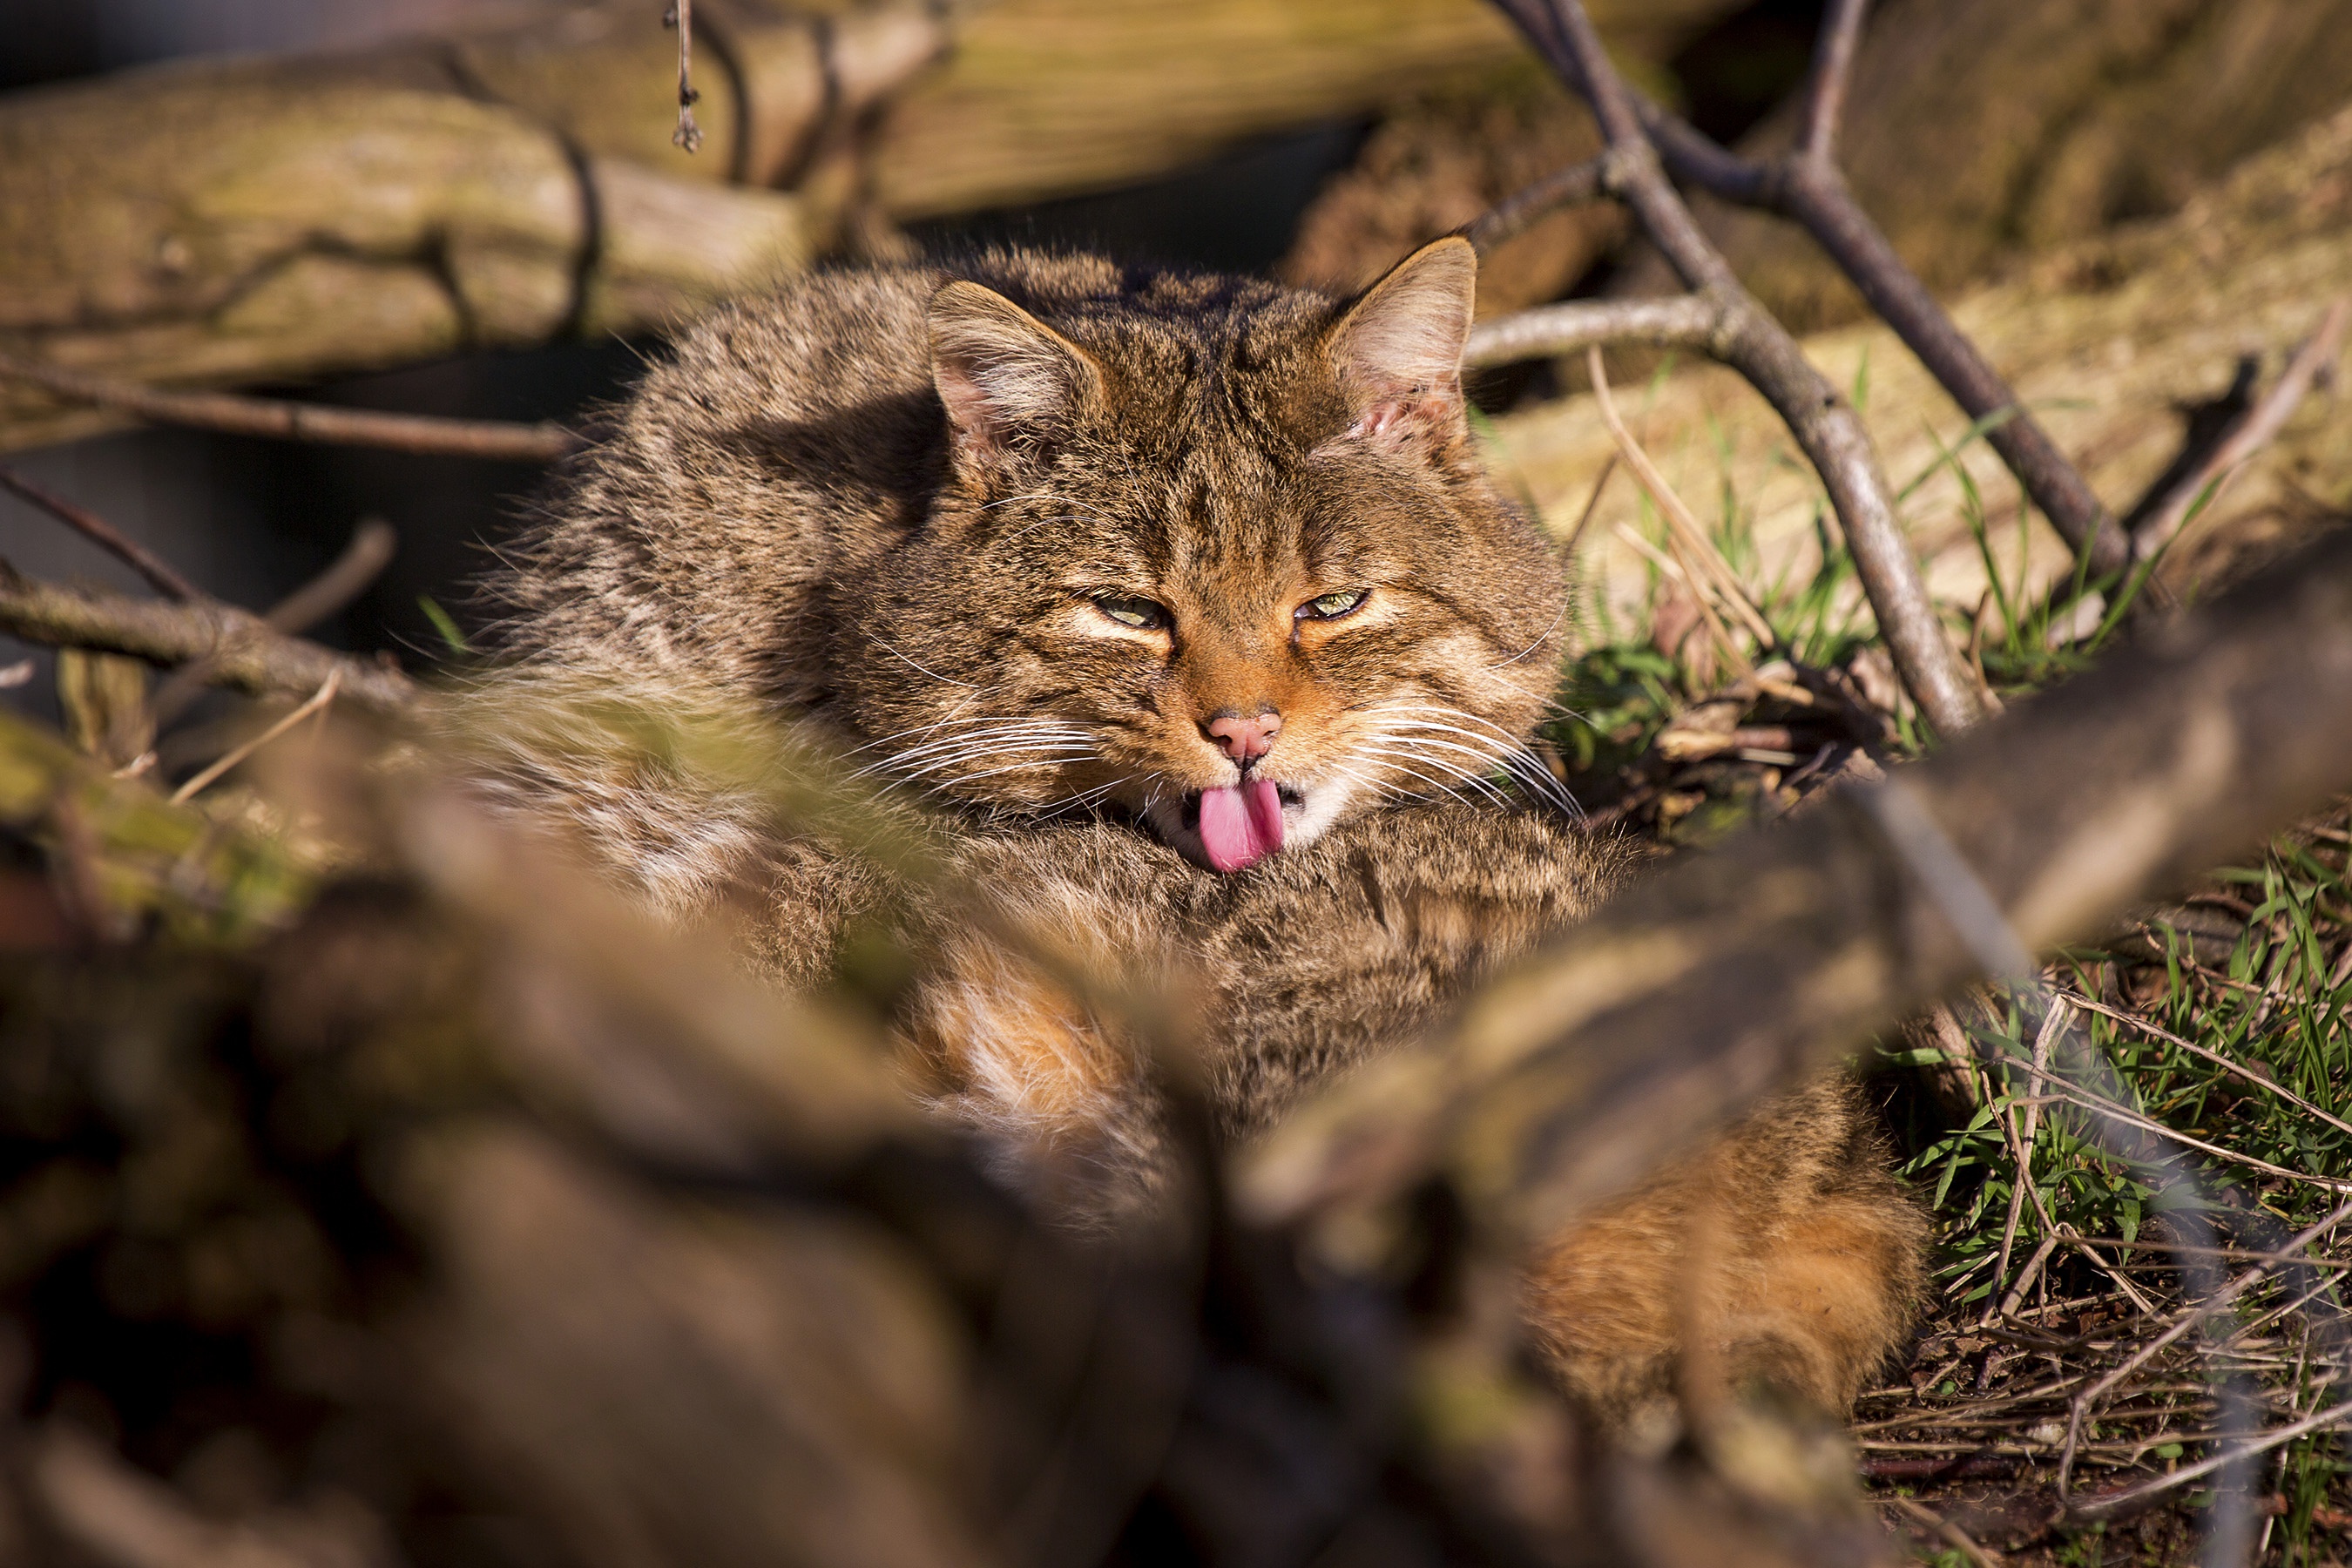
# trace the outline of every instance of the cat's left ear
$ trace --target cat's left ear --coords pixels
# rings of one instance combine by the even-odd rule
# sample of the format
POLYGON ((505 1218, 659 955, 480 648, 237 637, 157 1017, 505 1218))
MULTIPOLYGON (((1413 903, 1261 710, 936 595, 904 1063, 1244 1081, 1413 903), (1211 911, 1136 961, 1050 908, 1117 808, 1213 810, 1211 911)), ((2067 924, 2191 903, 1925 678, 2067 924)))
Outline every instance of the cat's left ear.
POLYGON ((1473 246, 1457 236, 1433 241, 1405 258, 1356 302, 1329 331, 1326 347, 1356 418, 1347 437, 1386 449, 1442 450, 1466 435, 1466 411, 1461 383, 1462 360, 1473 317, 1477 261, 1473 246))

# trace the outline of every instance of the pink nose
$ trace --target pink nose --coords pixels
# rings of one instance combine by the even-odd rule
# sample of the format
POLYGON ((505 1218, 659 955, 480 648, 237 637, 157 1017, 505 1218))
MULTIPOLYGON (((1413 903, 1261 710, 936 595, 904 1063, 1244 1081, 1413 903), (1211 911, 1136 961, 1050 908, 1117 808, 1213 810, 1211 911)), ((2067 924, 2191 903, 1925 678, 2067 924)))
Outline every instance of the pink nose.
POLYGON ((1279 714, 1270 710, 1248 718, 1229 710, 1216 715, 1202 726, 1205 735, 1231 759, 1245 765, 1264 756, 1272 747, 1282 728, 1279 714))

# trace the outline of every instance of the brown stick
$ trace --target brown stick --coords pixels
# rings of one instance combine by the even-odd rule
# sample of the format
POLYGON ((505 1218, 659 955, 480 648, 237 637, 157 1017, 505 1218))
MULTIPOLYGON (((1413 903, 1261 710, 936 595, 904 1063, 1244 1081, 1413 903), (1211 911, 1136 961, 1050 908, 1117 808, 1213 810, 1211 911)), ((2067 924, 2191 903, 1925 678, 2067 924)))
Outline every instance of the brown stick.
POLYGON ((673 144, 690 154, 699 151, 704 139, 692 112, 700 94, 691 86, 692 26, 691 0, 674 0, 667 19, 675 27, 678 37, 677 124, 672 138, 673 144))
POLYGON ((205 598, 201 590, 163 560, 99 516, 38 486, 10 467, 0 464, 0 485, 31 504, 51 514, 124 562, 168 597, 184 602, 205 598))
MULTIPOLYGON (((340 610, 367 586, 389 563, 396 544, 395 531, 379 518, 362 520, 342 553, 326 569, 258 617, 258 625, 289 637, 304 631, 340 610)), ((157 688, 149 706, 158 727, 177 716, 203 688, 220 683, 217 673, 234 644, 226 644, 183 665, 157 688)))
POLYGON ((397 546, 397 532, 382 519, 369 518, 362 520, 342 552, 326 569, 268 611, 263 619, 276 630, 291 636, 304 631, 339 612, 363 592, 391 562, 397 546))
POLYGON ((282 634, 251 613, 207 598, 173 605, 109 593, 66 588, 25 578, 0 563, 0 631, 39 644, 120 653, 168 666, 209 659, 211 681, 257 695, 310 695, 336 674, 341 693, 367 708, 387 712, 405 710, 419 695, 416 685, 395 668, 282 634))
MULTIPOLYGON (((1986 437, 2034 503, 2078 553, 2087 550, 2091 569, 2102 574, 2121 574, 2131 564, 2130 544, 2086 482, 1909 268, 1855 200, 1831 158, 1812 155, 1810 143, 1768 164, 1742 161, 1682 120, 1639 100, 1640 120, 1674 177, 1728 202, 1780 214, 1804 227, 1972 420, 1982 420, 2008 410, 2010 416, 1989 429, 1986 437)), ((1832 134, 1843 89, 1815 96, 1828 100, 1823 121, 1832 134)))
POLYGON ((1700 294, 1668 299, 1568 301, 1519 311, 1478 324, 1470 333, 1464 359, 1465 367, 1485 367, 1531 359, 1559 357, 1594 347, 1624 344, 1694 350, 1718 358, 1717 345, 1729 323, 1721 301, 1700 294))
POLYGON ((1808 91, 1804 130, 1801 143, 1806 157, 1825 163, 1833 159, 1868 0, 1833 0, 1832 10, 1824 19, 1817 43, 1808 91))
POLYGON ((361 446, 418 455, 466 457, 521 463, 551 464, 586 445, 578 434, 557 424, 481 421, 339 408, 314 404, 222 393, 172 393, 96 377, 0 356, 0 376, 34 384, 60 397, 158 423, 225 433, 319 444, 361 446))
POLYGON ((1525 231, 1552 211, 1564 206, 1585 205, 1608 197, 1605 155, 1599 155, 1545 176, 1511 195, 1459 231, 1484 258, 1497 247, 1525 231))
POLYGON ((2164 495, 2147 505, 2130 537, 2134 552, 2143 559, 2157 552, 2177 535, 2210 486, 2214 500, 2244 464, 2274 439, 2322 373, 2332 367, 2343 348, 2347 321, 2352 321, 2352 300, 2339 299, 2328 307, 2314 334, 2292 358, 2274 384, 2238 427, 2189 472, 2182 476, 2164 495))
POLYGON ((1643 228, 1688 286, 1723 313, 1717 356, 1740 373, 1779 412, 1823 481, 1895 667, 1923 714, 1947 736, 1965 730, 1984 715, 1976 682, 1947 638, 1897 519, 1869 436, 1847 402, 1806 359, 1795 341, 1740 285, 1666 179, 1636 108, 1636 99, 1618 74, 1580 0, 1496 0, 1559 74, 1584 95, 1603 132, 1608 187, 1633 209, 1643 228))
MULTIPOLYGON (((1476 1212, 1527 1235, 1543 1234, 1786 1086, 1832 1068, 1853 1044, 1987 970, 1876 813, 1850 793, 1649 879, 1480 994, 1449 1044, 1392 1055, 1296 1115, 1252 1163, 1244 1193, 1257 1214, 1283 1217, 1380 1202, 1444 1171, 1476 1212)), ((1948 837, 2014 943, 2037 951, 2100 931, 2123 910, 2245 849, 2352 780, 2352 536, 2334 536, 2177 619, 2069 684, 2037 697, 1902 773, 1908 795, 1948 837)))

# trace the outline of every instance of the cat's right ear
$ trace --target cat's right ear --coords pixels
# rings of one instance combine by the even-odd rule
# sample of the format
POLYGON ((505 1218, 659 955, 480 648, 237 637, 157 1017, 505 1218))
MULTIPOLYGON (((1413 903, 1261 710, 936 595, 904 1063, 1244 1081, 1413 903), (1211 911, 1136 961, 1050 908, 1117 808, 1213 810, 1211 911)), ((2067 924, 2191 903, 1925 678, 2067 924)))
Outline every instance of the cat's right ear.
POLYGON ((930 299, 928 319, 934 384, 946 412, 958 460, 992 467, 1047 444, 1099 391, 1100 373, 1086 353, 1003 296, 971 281, 958 280, 944 284, 930 299))

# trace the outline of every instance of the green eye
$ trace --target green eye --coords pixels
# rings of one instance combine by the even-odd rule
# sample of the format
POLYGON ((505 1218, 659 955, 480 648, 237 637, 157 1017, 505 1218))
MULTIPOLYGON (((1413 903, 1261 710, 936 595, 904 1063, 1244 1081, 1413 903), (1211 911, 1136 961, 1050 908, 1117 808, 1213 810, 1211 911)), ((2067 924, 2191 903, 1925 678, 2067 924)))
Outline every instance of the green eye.
POLYGON ((1297 615, 1303 619, 1330 619, 1343 616, 1360 607, 1369 595, 1369 589, 1354 589, 1322 595, 1300 607, 1297 615))
POLYGON ((1137 629, 1163 629, 1171 624, 1171 617, 1164 607, 1148 599, 1107 595, 1095 597, 1094 603, 1103 614, 1121 625, 1137 629))

